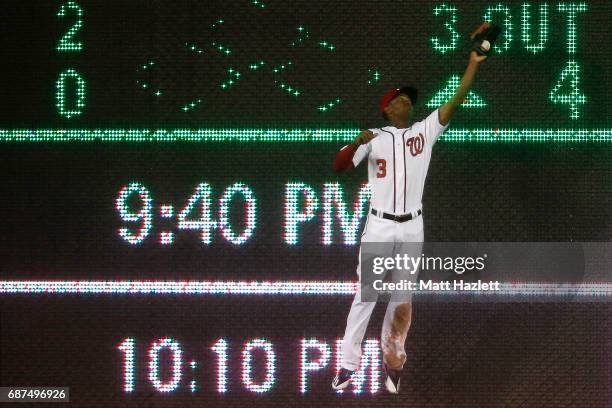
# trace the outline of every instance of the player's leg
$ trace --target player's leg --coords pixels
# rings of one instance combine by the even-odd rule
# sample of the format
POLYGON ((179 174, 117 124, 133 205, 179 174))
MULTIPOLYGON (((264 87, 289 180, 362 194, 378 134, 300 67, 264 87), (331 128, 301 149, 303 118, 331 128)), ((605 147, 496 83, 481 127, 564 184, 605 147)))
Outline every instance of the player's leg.
MULTIPOLYGON (((390 369, 401 370, 405 362, 406 358, 404 346, 406 337, 411 325, 412 317, 412 302, 413 288, 407 288, 393 292, 387 306, 381 332, 381 346, 383 353, 383 361, 390 369)), ((422 241, 417 241, 422 237, 422 233, 407 237, 410 241, 402 243, 398 243, 393 255, 399 255, 403 258, 406 254, 412 259, 416 260, 420 257, 422 248, 422 241)), ((413 264, 410 261, 411 269, 396 269, 392 271, 392 281, 397 284, 406 282, 410 282, 416 286, 418 275, 418 271, 411 268, 413 264)))
MULTIPOLYGON (((393 293, 390 301, 387 306, 381 332, 381 345, 383 357, 383 367, 386 374, 385 386, 390 393, 398 393, 399 391, 401 372, 406 361, 405 343, 412 319, 412 292, 407 290, 393 293)), ((393 273, 393 281, 397 282, 403 280, 414 282, 413 275, 403 273, 399 273, 396 269, 393 273)))
MULTIPOLYGON (((341 368, 335 377, 332 383, 332 388, 336 390, 346 388, 349 384, 353 373, 359 368, 362 352, 362 342, 373 310, 375 306, 375 302, 363 302, 361 298, 361 285, 357 285, 357 289, 347 318, 347 322, 341 349, 342 353, 341 368)), ((360 277, 361 257, 361 247, 359 253, 359 261, 357 267, 357 273, 360 277)))
MULTIPOLYGON (((341 389, 348 386, 352 372, 358 369, 360 364, 362 352, 362 342, 372 313, 376 303, 376 299, 368 299, 369 301, 362 301, 360 283, 357 288, 347 319, 347 323, 342 344, 342 355, 341 366, 343 370, 338 375, 331 386, 335 389, 341 389), (344 375, 343 379, 338 377, 344 375)), ((369 216, 361 238, 361 242, 381 242, 388 241, 393 237, 389 229, 393 226, 386 220, 381 220, 373 216, 369 216)), ((359 259, 356 272, 359 278, 359 283, 361 282, 362 245, 359 252, 359 259)))
MULTIPOLYGON (((352 371, 358 369, 360 362, 362 351, 361 345, 373 310, 376 304, 375 301, 362 301, 361 296, 360 285, 357 285, 357 290, 350 309, 347 319, 347 323, 342 345, 342 367, 352 371)), ((358 264, 358 269, 361 267, 358 264)))
POLYGON ((383 368, 386 375, 385 386, 388 391, 395 394, 399 392, 401 373, 406 360, 405 341, 410 327, 412 316, 412 306, 411 302, 390 302, 387 307, 383 324, 383 328, 381 338, 381 346, 383 350, 383 368))
MULTIPOLYGON (((412 319, 412 291, 406 290, 393 294, 391 299, 387 306, 381 334, 381 346, 383 353, 383 364, 387 374, 386 387, 391 393, 398 393, 400 375, 406 361, 405 343, 412 319)), ((423 242, 423 237, 422 221, 416 223, 398 228, 398 239, 401 240, 395 252, 403 257, 404 253, 416 260, 421 254, 423 242)), ((402 269, 393 271, 393 280, 398 282, 402 280, 417 283, 418 271, 402 269)))
POLYGON ((412 318, 412 302, 406 301, 404 302, 390 302, 388 303, 383 323, 383 329, 381 335, 381 345, 383 352, 383 361, 390 369, 401 370, 406 360, 406 355, 404 347, 406 337, 410 327, 412 318))

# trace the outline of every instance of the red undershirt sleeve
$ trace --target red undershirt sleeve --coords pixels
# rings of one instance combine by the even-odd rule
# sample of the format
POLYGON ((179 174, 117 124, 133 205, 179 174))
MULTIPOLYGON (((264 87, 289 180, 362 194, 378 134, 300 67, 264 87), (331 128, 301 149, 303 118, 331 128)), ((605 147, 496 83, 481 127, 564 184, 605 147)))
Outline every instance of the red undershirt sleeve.
POLYGON ((338 172, 345 171, 353 168, 353 162, 352 160, 356 150, 356 146, 351 144, 346 146, 339 151, 336 155, 335 159, 333 163, 333 171, 338 172))

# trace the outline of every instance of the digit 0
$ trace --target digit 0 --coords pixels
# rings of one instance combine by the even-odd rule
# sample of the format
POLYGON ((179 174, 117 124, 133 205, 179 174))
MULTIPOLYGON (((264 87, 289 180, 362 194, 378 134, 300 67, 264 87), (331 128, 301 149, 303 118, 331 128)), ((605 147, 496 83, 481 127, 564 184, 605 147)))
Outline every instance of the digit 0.
POLYGON ((86 83, 82 76, 74 69, 67 69, 61 73, 56 83, 56 105, 59 115, 67 119, 68 119, 81 115, 85 107, 86 89, 86 83), (71 101, 67 95, 69 87, 74 89, 74 95, 71 101))

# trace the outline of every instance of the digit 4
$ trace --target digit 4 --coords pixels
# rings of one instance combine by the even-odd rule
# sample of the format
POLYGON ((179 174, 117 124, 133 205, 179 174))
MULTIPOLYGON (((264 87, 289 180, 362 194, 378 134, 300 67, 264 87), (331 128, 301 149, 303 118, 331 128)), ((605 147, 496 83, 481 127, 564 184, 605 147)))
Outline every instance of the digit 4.
POLYGON ((579 87, 580 83, 580 65, 575 61, 569 61, 561 73, 560 77, 550 93, 550 98, 553 103, 570 105, 570 119, 578 119, 581 115, 581 105, 586 104, 586 96, 581 92, 579 87), (561 93, 568 89, 570 89, 568 93, 561 93))

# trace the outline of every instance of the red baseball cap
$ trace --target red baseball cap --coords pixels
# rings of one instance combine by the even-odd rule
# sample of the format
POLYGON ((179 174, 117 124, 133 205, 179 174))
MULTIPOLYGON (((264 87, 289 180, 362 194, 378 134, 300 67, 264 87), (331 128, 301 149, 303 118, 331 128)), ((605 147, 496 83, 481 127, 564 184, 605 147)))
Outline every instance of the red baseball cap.
POLYGON ((395 88, 390 90, 384 94, 380 102, 380 112, 384 114, 384 110, 394 98, 398 95, 402 93, 406 94, 410 99, 413 105, 417 102, 418 92, 416 88, 410 86, 406 86, 401 88, 395 88))

